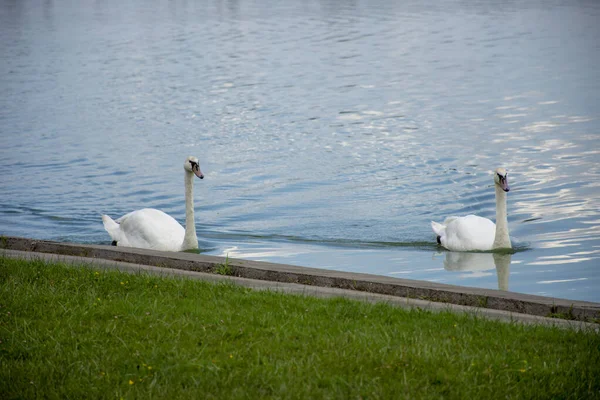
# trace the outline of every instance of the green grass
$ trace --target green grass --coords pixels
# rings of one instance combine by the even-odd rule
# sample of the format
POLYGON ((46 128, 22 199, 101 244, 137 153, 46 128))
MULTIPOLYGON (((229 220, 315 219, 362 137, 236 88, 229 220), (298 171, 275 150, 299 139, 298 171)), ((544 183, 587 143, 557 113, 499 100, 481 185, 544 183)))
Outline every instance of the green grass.
POLYGON ((14 260, 0 256, 0 399, 35 398, 244 399, 284 398, 297 399, 339 398, 344 399, 436 398, 459 399, 530 398, 600 398, 600 335, 592 332, 495 322, 469 316, 401 309, 383 304, 371 304, 341 299, 324 299, 256 291, 228 284, 212 284, 200 281, 90 269, 43 262, 14 260))
POLYGON ((229 276, 233 275, 233 271, 228 261, 228 256, 227 256, 225 261, 223 264, 219 264, 216 269, 215 272, 220 275, 229 275, 229 276))

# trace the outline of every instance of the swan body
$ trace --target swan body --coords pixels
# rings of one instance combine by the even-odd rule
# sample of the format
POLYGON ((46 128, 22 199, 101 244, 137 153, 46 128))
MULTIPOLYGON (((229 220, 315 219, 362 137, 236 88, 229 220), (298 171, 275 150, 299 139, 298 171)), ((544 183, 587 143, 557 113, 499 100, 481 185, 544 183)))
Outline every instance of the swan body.
POLYGON ((145 208, 128 213, 115 220, 107 215, 102 215, 103 226, 112 239, 115 246, 132 247, 165 251, 180 251, 198 248, 194 219, 193 194, 193 175, 203 180, 203 175, 200 170, 198 159, 190 156, 184 161, 185 179, 186 221, 185 228, 169 215, 157 209, 145 208))
POLYGON ((491 250, 494 242, 496 226, 491 220, 474 215, 469 215, 461 217, 449 217, 441 224, 432 221, 432 228, 438 237, 438 241, 441 245, 449 250, 456 251, 483 250, 491 250))
POLYGON ((496 195, 496 223, 486 218, 473 215, 469 215, 461 217, 452 216, 446 219, 442 224, 432 221, 431 224, 433 230, 437 236, 438 243, 447 249, 453 251, 474 251, 479 250, 484 251, 505 248, 511 248, 506 211, 506 194, 509 190, 506 171, 502 168, 498 168, 495 172, 494 176, 496 195))
POLYGON ((157 209, 147 208, 131 212, 115 220, 106 215, 102 216, 103 223, 105 228, 117 246, 142 248, 165 251, 177 251, 182 250, 183 241, 185 234, 185 229, 171 216, 157 209))

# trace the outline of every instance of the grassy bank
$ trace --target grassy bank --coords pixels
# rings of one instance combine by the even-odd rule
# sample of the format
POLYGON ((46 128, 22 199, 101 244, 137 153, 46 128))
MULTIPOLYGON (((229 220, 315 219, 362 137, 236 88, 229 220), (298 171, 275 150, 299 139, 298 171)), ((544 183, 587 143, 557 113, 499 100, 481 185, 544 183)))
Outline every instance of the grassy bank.
POLYGON ((436 314, 418 310, 408 311, 381 304, 376 305, 340 299, 322 299, 254 291, 232 285, 81 268, 35 261, 29 262, 0 257, 0 398, 219 398, 441 398, 600 398, 600 334, 502 323, 446 313, 436 314))

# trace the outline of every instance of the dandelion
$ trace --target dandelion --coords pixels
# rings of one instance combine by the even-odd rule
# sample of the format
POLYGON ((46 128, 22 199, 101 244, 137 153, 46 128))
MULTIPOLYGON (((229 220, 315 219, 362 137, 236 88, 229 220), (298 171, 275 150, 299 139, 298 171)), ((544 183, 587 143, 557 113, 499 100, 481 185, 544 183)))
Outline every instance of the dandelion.
POLYGON ((133 385, 134 383, 134 381, 133 380, 129 380, 129 385, 133 385))
POLYGON ((229 358, 232 359, 233 357, 232 353, 231 355, 230 353, 229 358))
POLYGON ((124 282, 121 281, 120 284, 123 285, 124 285, 124 282))
POLYGON ((152 370, 152 366, 148 366, 148 368, 147 366, 148 370, 152 370))

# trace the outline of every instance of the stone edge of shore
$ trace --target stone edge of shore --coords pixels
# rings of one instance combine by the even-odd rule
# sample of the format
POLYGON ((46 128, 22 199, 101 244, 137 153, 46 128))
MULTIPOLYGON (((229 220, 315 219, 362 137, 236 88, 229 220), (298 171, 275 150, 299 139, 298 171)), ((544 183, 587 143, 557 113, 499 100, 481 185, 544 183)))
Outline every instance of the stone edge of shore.
POLYGON ((234 259, 186 252, 177 253, 131 248, 123 248, 111 246, 76 244, 7 236, 0 236, 0 249, 23 251, 100 259, 174 269, 217 274, 218 273, 244 278, 265 281, 300 284, 320 287, 346 289, 363 292, 487 309, 546 317, 550 316, 573 320, 596 323, 600 321, 600 303, 589 302, 523 294, 498 290, 475 288, 360 273, 354 273, 238 259, 234 259))

